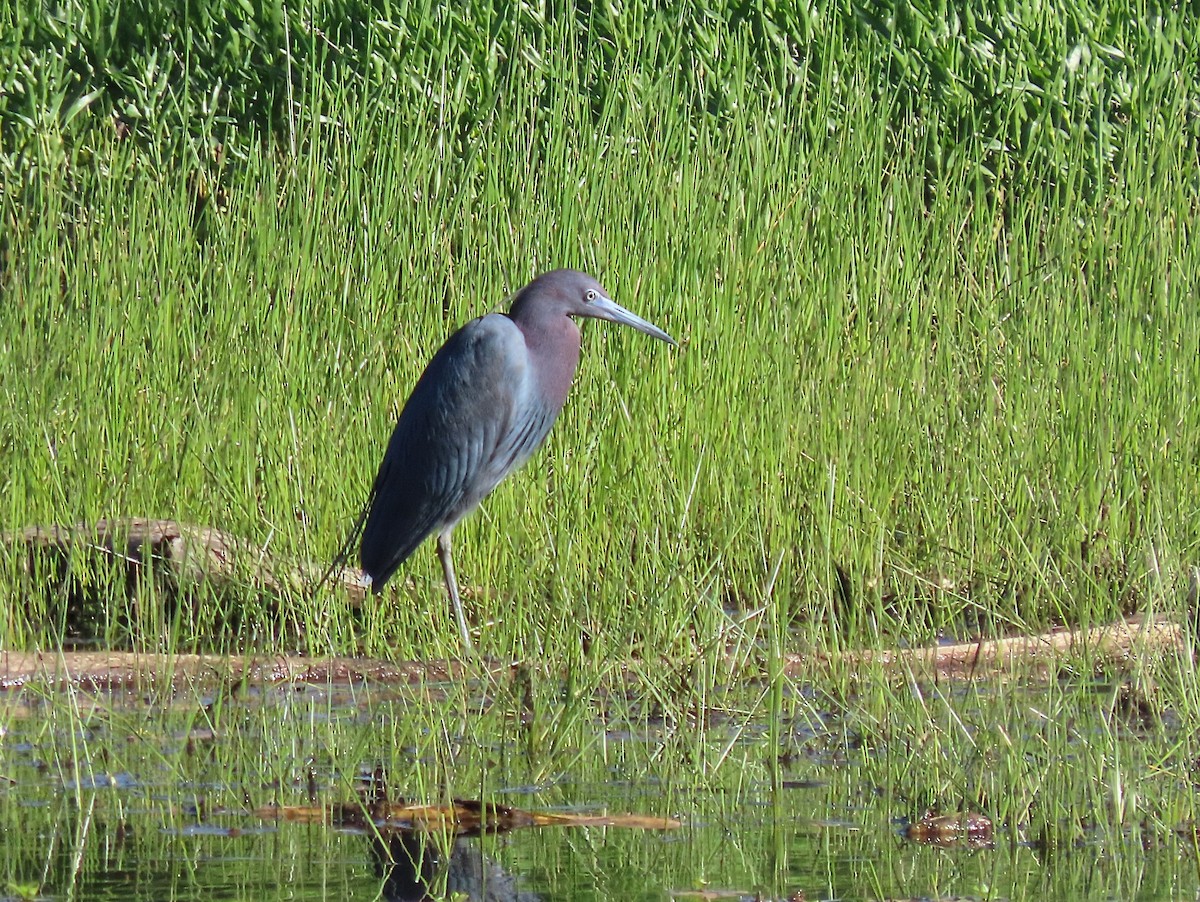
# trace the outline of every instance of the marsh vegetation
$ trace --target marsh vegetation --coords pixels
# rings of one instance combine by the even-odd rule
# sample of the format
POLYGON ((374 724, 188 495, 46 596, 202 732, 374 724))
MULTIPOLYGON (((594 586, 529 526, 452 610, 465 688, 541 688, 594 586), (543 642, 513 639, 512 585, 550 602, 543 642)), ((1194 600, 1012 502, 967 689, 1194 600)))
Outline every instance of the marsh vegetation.
MULTIPOLYGON (((774 896, 1146 897, 1194 892, 1198 686, 1189 644, 1111 664, 1068 654, 1052 678, 947 688, 918 674, 844 663, 843 652, 1106 624, 1134 612, 1192 625, 1200 533, 1200 242, 1200 94, 1195 13, 1096 0, 1060 10, 981 3, 961 15, 920 3, 878 18, 854 3, 797 12, 717 3, 668 13, 582 4, 559 11, 527 4, 322 4, 250 14, 235 4, 46 7, 30 0, 0 10, 0 530, 141 516, 217 528, 289 562, 328 561, 361 505, 399 408, 427 359, 450 332, 547 268, 578 266, 681 342, 668 354, 615 330, 586 328, 580 376, 546 447, 456 532, 456 562, 483 661, 519 664, 512 674, 467 662, 467 679, 402 695, 367 685, 348 690, 159 690, 140 702, 37 683, 0 694, 0 804, 10 896, 29 886, 58 898, 100 862, 238 855, 312 866, 312 896, 354 896, 368 867, 359 839, 296 824, 254 832, 246 811, 309 796, 352 797, 359 772, 383 764, 402 796, 502 800, 536 808, 609 805, 696 824, 685 840, 633 834, 518 851, 546 897, 576 898, 609 865, 657 876, 645 898, 716 883, 774 896), (927 811, 984 811, 1000 829, 990 852, 931 850, 894 842, 897 826, 927 811), (208 832, 210 806, 235 812, 239 849, 208 832), (139 827, 114 846, 88 828, 100 814, 117 834, 143 815, 168 830, 139 827), (812 656, 811 673, 782 668, 785 652, 812 656)), ((129 581, 126 562, 81 555, 50 562, 9 541, 0 552, 0 648, 11 651, 93 648, 238 657, 286 652, 428 661, 460 656, 435 553, 422 548, 383 598, 361 602, 294 584, 129 581)), ((203 892, 192 878, 166 888, 179 899, 203 892)), ((634 897, 633 878, 594 897, 634 897)))

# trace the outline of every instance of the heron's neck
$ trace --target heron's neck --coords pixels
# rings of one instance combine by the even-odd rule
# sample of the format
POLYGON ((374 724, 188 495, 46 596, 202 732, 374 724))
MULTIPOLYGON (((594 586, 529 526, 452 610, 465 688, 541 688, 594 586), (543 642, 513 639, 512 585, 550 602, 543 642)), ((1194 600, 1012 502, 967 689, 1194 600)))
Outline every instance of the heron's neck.
POLYGON ((535 378, 534 384, 544 403, 556 411, 563 406, 580 360, 581 340, 579 328, 572 319, 560 312, 545 316, 524 316, 516 321, 524 336, 535 378))

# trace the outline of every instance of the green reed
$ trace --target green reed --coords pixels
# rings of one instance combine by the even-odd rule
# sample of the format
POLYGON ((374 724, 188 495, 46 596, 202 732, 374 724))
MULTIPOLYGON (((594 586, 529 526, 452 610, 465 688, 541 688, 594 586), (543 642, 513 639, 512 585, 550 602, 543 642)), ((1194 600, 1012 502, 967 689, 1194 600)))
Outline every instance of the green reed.
MULTIPOLYGON (((459 563, 485 651, 505 658, 539 657, 594 666, 617 659, 719 655, 795 629, 774 646, 837 647, 1106 620, 1133 609, 1177 607, 1197 544, 1195 466, 1181 438, 1196 432, 1196 251, 1185 226, 1196 210, 1194 163, 1182 137, 1141 134, 1104 191, 1067 178, 1010 194, 965 165, 934 182, 925 170, 927 136, 889 125, 866 90, 847 113, 843 89, 819 88, 782 107, 752 95, 722 117, 697 117, 661 86, 626 104, 619 70, 602 105, 586 102, 570 72, 554 85, 516 83, 461 147, 445 144, 440 109, 345 89, 297 119, 294 157, 262 145, 202 176, 171 168, 147 178, 143 145, 110 135, 40 183, 45 206, 6 205, 5 303, 0 311, 6 528, 143 514, 217 526, 287 560, 328 561, 364 500, 396 415, 426 360, 456 326, 494 308, 535 273, 566 264, 595 272, 619 300, 679 337, 678 352, 590 323, 577 385, 546 448, 458 531, 459 563), (802 126, 824 111, 841 124, 820 136, 802 126)), ((101 641, 181 647, 292 647, 421 656, 457 654, 433 553, 421 548, 390 593, 356 613, 336 593, 207 591, 160 623, 154 598, 92 612, 101 641)), ((51 643, 63 634, 62 599, 18 578, 25 557, 10 552, 11 601, 3 619, 5 646, 51 643)))

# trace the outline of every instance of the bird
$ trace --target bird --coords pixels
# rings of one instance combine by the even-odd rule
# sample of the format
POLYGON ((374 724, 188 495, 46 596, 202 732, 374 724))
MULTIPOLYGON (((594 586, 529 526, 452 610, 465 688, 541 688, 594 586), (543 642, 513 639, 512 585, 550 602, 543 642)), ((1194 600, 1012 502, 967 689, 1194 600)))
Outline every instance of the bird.
POLYGON ((360 567, 373 593, 379 594, 397 570, 429 536, 434 535, 446 586, 464 648, 474 649, 453 566, 451 539, 454 529, 509 474, 523 465, 544 442, 565 402, 581 357, 581 331, 573 318, 599 319, 625 325, 676 347, 671 335, 616 303, 595 278, 578 270, 558 269, 540 275, 514 294, 507 313, 490 313, 471 320, 453 333, 427 364, 400 413, 362 513, 338 563, 348 558, 357 530, 361 530, 360 567))

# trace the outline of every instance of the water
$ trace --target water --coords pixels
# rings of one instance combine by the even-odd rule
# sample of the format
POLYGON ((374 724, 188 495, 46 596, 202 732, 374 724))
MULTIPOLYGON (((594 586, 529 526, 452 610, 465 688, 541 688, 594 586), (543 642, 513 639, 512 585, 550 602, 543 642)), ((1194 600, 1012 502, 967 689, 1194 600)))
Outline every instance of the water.
MULTIPOLYGON (((72 692, 0 694, 0 844, 0 898, 119 900, 403 899, 550 900, 997 898, 1130 899, 1197 898, 1196 847, 1167 831, 1076 831, 1062 844, 999 823, 991 843, 927 845, 905 837, 914 803, 899 786, 880 785, 875 752, 856 740, 831 744, 830 735, 857 736, 842 723, 822 739, 811 715, 777 724, 775 733, 790 737, 787 755, 772 755, 769 724, 744 720, 733 707, 698 724, 655 714, 606 724, 574 714, 561 686, 508 705, 503 687, 404 686, 398 687, 284 688, 163 697, 72 692), (301 821, 271 816, 271 805, 300 815, 370 797, 380 791, 434 804, 454 795, 538 811, 636 813, 681 819, 679 830, 549 827, 480 835, 378 833, 352 824, 301 821), (557 698, 556 716, 538 711, 557 698)), ((615 695, 585 709, 615 711, 621 699, 615 695)), ((632 688, 629 708, 644 702, 632 688)))

